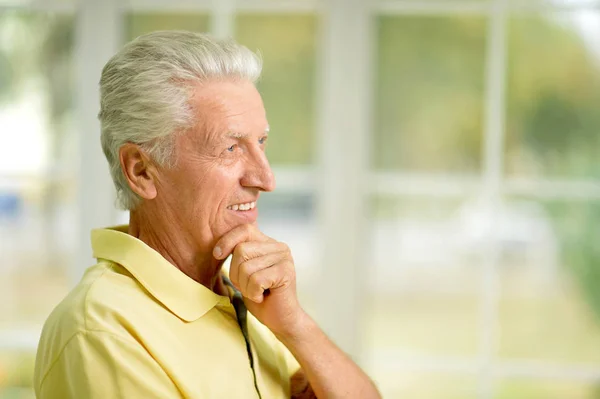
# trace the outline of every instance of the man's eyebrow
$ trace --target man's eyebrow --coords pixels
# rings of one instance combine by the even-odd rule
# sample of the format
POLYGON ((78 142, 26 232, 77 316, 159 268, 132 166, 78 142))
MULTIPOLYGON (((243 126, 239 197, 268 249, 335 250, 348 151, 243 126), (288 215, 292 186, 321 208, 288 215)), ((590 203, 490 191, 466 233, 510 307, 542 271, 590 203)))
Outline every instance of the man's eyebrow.
POLYGON ((227 133, 227 137, 235 139, 246 139, 249 135, 246 133, 244 133, 232 131, 227 133))
MULTIPOLYGON (((231 131, 227 133, 227 137, 235 139, 247 139, 250 135, 251 134, 233 131, 231 131)), ((267 136, 270 130, 268 126, 264 132, 267 136)))

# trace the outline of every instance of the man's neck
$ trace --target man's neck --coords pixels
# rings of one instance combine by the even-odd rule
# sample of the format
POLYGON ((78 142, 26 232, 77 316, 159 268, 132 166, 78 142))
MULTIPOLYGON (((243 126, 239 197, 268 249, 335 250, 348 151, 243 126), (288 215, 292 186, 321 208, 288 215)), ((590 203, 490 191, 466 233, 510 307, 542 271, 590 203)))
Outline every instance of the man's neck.
POLYGON ((222 281, 220 273, 223 261, 217 261, 212 255, 211 249, 201 250, 195 244, 192 237, 186 236, 183 229, 178 228, 177 218, 170 215, 154 215, 146 209, 139 209, 130 212, 129 234, 139 239, 158 252, 175 267, 194 280, 220 295, 227 295, 227 289, 222 281))

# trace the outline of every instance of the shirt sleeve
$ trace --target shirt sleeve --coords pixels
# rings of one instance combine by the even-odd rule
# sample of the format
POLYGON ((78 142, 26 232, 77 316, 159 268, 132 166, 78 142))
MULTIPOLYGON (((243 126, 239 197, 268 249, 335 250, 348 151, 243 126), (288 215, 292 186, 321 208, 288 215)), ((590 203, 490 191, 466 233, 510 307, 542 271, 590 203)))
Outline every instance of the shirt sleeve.
POLYGON ((87 398, 91 399, 120 398, 180 398, 181 394, 173 382, 160 366, 140 344, 112 334, 103 332, 81 332, 72 337, 40 383, 37 394, 38 399, 64 399, 87 398))

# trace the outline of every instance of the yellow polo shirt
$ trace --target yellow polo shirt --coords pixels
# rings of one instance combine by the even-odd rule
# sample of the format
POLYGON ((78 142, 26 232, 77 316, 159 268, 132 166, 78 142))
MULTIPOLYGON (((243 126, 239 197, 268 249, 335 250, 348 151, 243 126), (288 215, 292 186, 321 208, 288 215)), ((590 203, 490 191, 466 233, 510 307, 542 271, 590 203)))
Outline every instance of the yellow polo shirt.
POLYGON ((36 395, 39 399, 54 398, 220 398, 290 398, 289 377, 296 371, 288 360, 289 353, 268 329, 248 313, 248 330, 250 354, 232 303, 233 292, 230 288, 230 297, 220 296, 185 275, 149 246, 127 233, 127 226, 92 231, 92 247, 98 263, 87 270, 81 281, 55 309, 44 325, 36 360, 34 380, 36 395))

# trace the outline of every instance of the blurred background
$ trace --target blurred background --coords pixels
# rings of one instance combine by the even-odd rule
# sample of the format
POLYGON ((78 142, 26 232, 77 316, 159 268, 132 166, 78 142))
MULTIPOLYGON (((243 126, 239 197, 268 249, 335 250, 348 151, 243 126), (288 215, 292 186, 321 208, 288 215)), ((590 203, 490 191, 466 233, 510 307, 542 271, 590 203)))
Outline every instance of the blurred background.
POLYGON ((373 376, 385 398, 571 399, 600 397, 600 1, 568 0, 61 0, 0 0, 0 399, 33 397, 31 385, 36 347, 43 320, 92 263, 88 230, 127 221, 127 215, 114 209, 114 193, 99 143, 97 84, 102 66, 123 43, 146 32, 162 29, 185 29, 233 37, 264 56, 264 71, 259 84, 272 129, 268 152, 278 180, 278 190, 261 198, 260 225, 265 232, 289 244, 295 255, 301 302, 335 340, 373 376))

